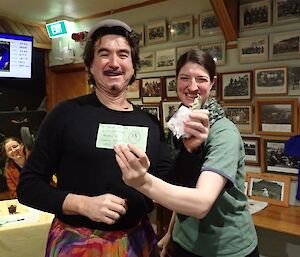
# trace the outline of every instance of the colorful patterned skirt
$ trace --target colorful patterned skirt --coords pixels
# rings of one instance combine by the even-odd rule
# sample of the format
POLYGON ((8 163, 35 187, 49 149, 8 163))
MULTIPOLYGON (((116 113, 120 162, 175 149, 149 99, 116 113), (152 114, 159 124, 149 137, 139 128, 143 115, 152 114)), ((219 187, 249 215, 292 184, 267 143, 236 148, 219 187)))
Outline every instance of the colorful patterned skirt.
POLYGON ((127 231, 104 231, 85 228, 73 227, 62 222, 55 218, 52 223, 49 233, 45 257, 158 257, 157 239, 150 222, 145 218, 135 227, 127 231))

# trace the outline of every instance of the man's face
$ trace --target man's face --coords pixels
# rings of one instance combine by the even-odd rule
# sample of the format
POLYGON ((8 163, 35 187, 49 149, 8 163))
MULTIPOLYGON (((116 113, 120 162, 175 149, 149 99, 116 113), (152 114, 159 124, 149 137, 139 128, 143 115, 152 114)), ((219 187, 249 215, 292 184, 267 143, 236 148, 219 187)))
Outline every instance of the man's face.
POLYGON ((107 93, 108 94, 117 95, 121 92, 125 91, 128 84, 134 73, 134 72, 131 54, 131 49, 127 41, 123 36, 117 35, 105 35, 95 43, 94 55, 94 59, 91 66, 90 70, 95 80, 96 84, 96 90, 107 93))

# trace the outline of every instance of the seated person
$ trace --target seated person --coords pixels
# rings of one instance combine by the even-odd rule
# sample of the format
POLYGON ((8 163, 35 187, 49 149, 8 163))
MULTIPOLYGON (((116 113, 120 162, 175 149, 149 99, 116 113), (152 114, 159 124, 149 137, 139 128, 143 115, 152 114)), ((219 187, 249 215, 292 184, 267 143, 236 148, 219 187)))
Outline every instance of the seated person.
POLYGON ((6 176, 7 185, 9 190, 10 198, 12 199, 17 197, 16 189, 19 182, 19 179, 20 173, 24 165, 29 153, 29 151, 25 149, 23 142, 19 139, 14 137, 10 137, 8 138, 7 138, 2 142, 1 149, 2 154, 7 158, 4 170, 5 178, 6 176))

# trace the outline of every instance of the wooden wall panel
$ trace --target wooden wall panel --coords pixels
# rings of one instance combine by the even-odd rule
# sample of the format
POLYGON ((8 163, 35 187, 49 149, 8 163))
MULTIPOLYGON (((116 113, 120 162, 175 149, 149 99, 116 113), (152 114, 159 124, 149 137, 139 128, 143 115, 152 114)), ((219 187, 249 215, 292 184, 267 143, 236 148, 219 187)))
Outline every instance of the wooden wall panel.
POLYGON ((79 96, 84 95, 89 93, 89 86, 87 85, 86 74, 83 64, 80 68, 76 68, 72 70, 66 69, 66 67, 61 67, 61 69, 55 69, 50 68, 46 73, 46 80, 47 108, 48 111, 52 109, 57 103, 63 100, 70 99, 79 96))

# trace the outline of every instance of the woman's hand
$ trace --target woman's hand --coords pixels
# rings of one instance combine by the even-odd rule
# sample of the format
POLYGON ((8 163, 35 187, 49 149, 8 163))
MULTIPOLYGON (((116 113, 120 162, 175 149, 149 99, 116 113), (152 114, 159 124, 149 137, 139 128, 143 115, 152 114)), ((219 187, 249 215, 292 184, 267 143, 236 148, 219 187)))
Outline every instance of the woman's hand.
POLYGON ((129 186, 136 188, 140 187, 146 183, 146 179, 145 179, 148 169, 150 165, 150 162, 145 152, 144 152, 137 147, 133 145, 129 144, 128 148, 124 146, 119 145, 115 145, 114 148, 116 155, 116 160, 120 168, 122 173, 122 177, 125 183, 129 186))
POLYGON ((167 253, 167 247, 171 239, 171 233, 169 232, 167 232, 163 238, 158 242, 158 246, 160 253, 160 257, 165 257, 167 253))
POLYGON ((190 118, 189 120, 184 122, 185 127, 184 130, 187 134, 192 135, 188 138, 185 138, 183 141, 184 144, 186 149, 190 152, 192 152, 196 150, 203 142, 205 142, 208 136, 209 130, 209 114, 208 110, 200 109, 202 110, 195 110, 190 114, 190 118))

